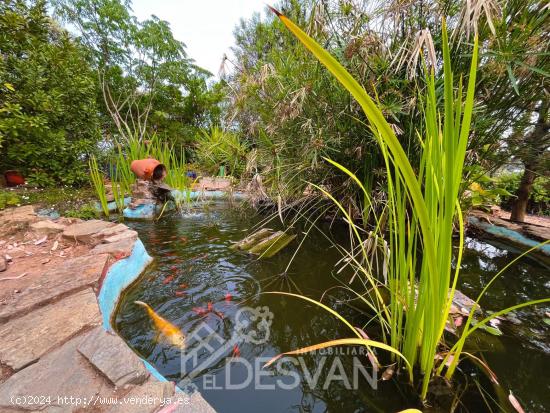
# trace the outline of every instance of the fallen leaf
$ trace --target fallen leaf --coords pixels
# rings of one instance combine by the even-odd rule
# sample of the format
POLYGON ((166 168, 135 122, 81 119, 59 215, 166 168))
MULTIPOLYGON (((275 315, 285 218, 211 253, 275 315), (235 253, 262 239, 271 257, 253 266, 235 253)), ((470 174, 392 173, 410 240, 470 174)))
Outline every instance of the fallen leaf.
POLYGON ((386 368, 382 375, 382 380, 385 381, 390 380, 393 376, 395 372, 395 366, 396 364, 394 363, 386 368))
POLYGON ((60 243, 56 240, 53 245, 50 251, 54 251, 57 250, 59 244, 60 243))
POLYGON ((465 317, 459 316, 453 319, 453 320, 456 327, 460 327, 462 325, 463 321, 463 318, 465 317))
POLYGON ((508 398, 511 404, 518 413, 525 413, 519 402, 516 398, 512 393, 511 390, 508 398))
POLYGON ((34 242, 34 245, 39 245, 47 241, 48 237, 46 234, 45 236, 34 242))

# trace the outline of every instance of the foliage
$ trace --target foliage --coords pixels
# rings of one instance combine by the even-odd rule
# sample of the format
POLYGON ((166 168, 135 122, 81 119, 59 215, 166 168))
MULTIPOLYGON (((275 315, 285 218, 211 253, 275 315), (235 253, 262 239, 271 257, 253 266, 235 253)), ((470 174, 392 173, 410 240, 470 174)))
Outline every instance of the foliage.
MULTIPOLYGON (((505 163, 523 147, 536 147, 539 153, 544 152, 543 139, 533 140, 527 146, 524 140, 533 126, 531 121, 540 101, 548 95, 548 76, 550 72, 549 35, 547 21, 550 11, 542 0, 507 0, 495 8, 496 2, 430 1, 325 2, 280 0, 280 8, 313 38, 339 59, 342 64, 377 101, 416 169, 421 159, 416 130, 421 121, 421 98, 427 87, 422 72, 423 65, 438 67, 442 64, 442 54, 435 46, 441 45, 441 17, 446 16, 453 34, 449 44, 453 71, 467 77, 471 54, 472 33, 476 32, 480 40, 480 74, 476 81, 476 115, 471 128, 476 137, 468 142, 467 165, 479 164, 490 172, 505 163), (517 124, 516 144, 511 142, 510 128, 517 124), (476 10, 467 12, 467 4, 476 10)), ((308 181, 339 191, 338 199, 358 212, 363 197, 340 172, 323 168, 321 158, 327 157, 344 164, 361 179, 370 193, 377 193, 383 201, 387 188, 384 173, 384 161, 359 106, 315 62, 310 60, 292 37, 280 30, 281 22, 270 17, 263 19, 257 15, 239 25, 235 32, 235 61, 226 61, 233 69, 227 79, 230 101, 230 121, 234 121, 254 149, 253 168, 260 172, 272 197, 300 197, 308 181)), ((545 169, 541 163, 536 168, 541 174, 545 169)))
MULTIPOLYGON (((535 181, 530 195, 529 202, 528 211, 533 214, 537 213, 539 214, 550 215, 550 178, 546 177, 541 177, 535 181)), ((508 195, 504 194, 500 196, 501 206, 508 209, 515 198, 512 194, 516 193, 520 183, 521 177, 521 173, 504 173, 495 177, 493 186, 497 189, 501 189, 506 191, 508 195)))
POLYGON ((101 208, 105 216, 109 217, 109 212, 105 182, 105 179, 100 170, 97 162, 96 158, 92 156, 89 162, 90 176, 90 180, 92 185, 99 200, 101 208))
POLYGON ((219 87, 208 85, 209 73, 193 64, 192 60, 187 56, 184 43, 174 38, 168 23, 153 16, 141 22, 131 13, 131 0, 54 0, 53 4, 57 16, 77 28, 81 41, 87 48, 94 66, 99 74, 100 98, 108 133, 123 143, 134 136, 141 140, 154 133, 171 142, 188 142, 198 129, 216 121, 220 114, 219 102, 222 97, 219 87))
POLYGON ((225 166, 228 174, 238 177, 243 173, 246 163, 247 148, 245 144, 237 133, 228 130, 224 130, 217 126, 213 126, 208 130, 201 130, 200 134, 196 137, 196 157, 204 168, 210 173, 215 175, 218 173, 220 166, 225 166))
POLYGON ((98 219, 100 216, 99 212, 96 207, 94 203, 89 203, 81 206, 75 209, 70 209, 64 212, 63 216, 77 218, 85 220, 98 219))
POLYGON ((0 191, 0 210, 4 209, 7 207, 20 205, 22 201, 19 195, 18 194, 11 191, 0 191))
POLYGON ((12 199, 12 202, 8 201, 8 206, 28 205, 31 204, 39 207, 52 209, 57 211, 62 214, 69 210, 75 210, 90 202, 92 198, 92 194, 89 188, 75 188, 68 186, 56 186, 58 187, 41 188, 21 187, 10 189, 0 189, 0 199, 12 199), (14 200, 17 199, 17 203, 13 204, 14 200))
POLYGON ((0 61, 0 125, 0 169, 18 169, 24 173, 30 185, 49 186, 56 184, 82 184, 86 179, 86 166, 82 159, 94 150, 99 137, 97 110, 95 99, 97 94, 95 75, 86 60, 85 51, 69 37, 68 33, 49 19, 46 13, 46 2, 41 0, 30 4, 22 0, 9 0, 0 4, 0 48, 3 57, 0 61))
MULTIPOLYGON (((442 340, 460 270, 464 231, 459 196, 473 106, 478 53, 477 38, 474 43, 470 72, 464 102, 462 81, 454 82, 445 24, 443 24, 443 82, 440 89, 436 89, 436 82, 433 68, 426 75, 427 89, 422 99, 424 119, 420 168, 415 172, 403 148, 379 107, 361 86, 337 60, 285 16, 279 15, 283 23, 353 96, 361 106, 383 154, 388 178, 388 198, 386 206, 390 238, 388 253, 382 243, 383 271, 373 264, 372 249, 377 250, 385 232, 378 216, 376 228, 365 237, 354 223, 346 208, 329 192, 319 187, 323 194, 333 200, 350 225, 350 231, 357 247, 347 251, 347 262, 352 264, 370 296, 361 291, 355 294, 371 307, 381 327, 383 342, 373 342, 334 311, 319 302, 314 302, 340 318, 358 338, 352 339, 354 343, 389 350, 401 365, 404 361, 412 381, 412 365, 418 364, 423 375, 421 396, 425 400, 430 379, 436 370, 439 375, 447 365, 446 378, 451 378, 461 357, 466 338, 474 331, 484 325, 493 317, 524 306, 550 301, 546 299, 521 304, 498 312, 472 326, 472 310, 459 340, 445 355, 443 362, 436 367, 436 357, 442 349, 442 340), (453 226, 458 217, 460 239, 458 255, 453 272, 453 226), (390 297, 388 304, 380 293, 382 289, 388 290, 390 297), (416 249, 421 246, 421 253, 416 249)), ((369 199, 369 194, 357 176, 340 164, 329 161, 354 181, 369 199)), ((335 340, 295 351, 300 352, 341 344, 341 340, 335 340)), ((477 298, 478 303, 487 290, 488 285, 477 298)), ((500 273, 491 280, 490 285, 500 273)))

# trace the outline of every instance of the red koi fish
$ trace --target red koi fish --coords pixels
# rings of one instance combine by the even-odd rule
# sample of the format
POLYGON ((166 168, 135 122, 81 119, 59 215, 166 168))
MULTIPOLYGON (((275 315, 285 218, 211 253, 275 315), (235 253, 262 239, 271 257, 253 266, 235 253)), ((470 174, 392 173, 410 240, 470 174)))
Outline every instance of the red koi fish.
POLYGON ((187 295, 187 292, 185 291, 181 291, 177 290, 179 291, 175 291, 175 296, 179 297, 183 297, 187 295))
POLYGON ((225 296, 225 300, 227 303, 231 302, 232 298, 232 295, 228 292, 225 296))
POLYGON ((200 307, 193 307, 192 310, 195 314, 202 316, 207 314, 207 312, 204 308, 200 307))
POLYGON ((233 348, 232 355, 232 357, 236 358, 241 356, 241 353, 238 344, 235 344, 233 348))
POLYGON ((161 282, 165 285, 171 282, 172 280, 173 282, 174 276, 169 275, 171 276, 168 276, 161 282))

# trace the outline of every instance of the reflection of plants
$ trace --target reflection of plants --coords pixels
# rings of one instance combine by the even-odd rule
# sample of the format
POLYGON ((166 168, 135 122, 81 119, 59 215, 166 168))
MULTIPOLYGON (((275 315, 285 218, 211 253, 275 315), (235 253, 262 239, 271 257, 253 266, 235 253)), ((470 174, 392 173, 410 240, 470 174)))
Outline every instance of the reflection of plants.
MULTIPOLYGON (((443 50, 442 109, 438 104, 436 81, 433 69, 425 75, 426 89, 422 98, 424 113, 423 137, 419 137, 421 148, 421 159, 418 173, 414 170, 403 147, 378 106, 354 78, 326 51, 292 22, 277 12, 283 23, 338 80, 353 96, 363 109, 384 158, 388 183, 387 202, 383 215, 389 227, 389 261, 384 251, 384 264, 381 272, 371 254, 380 248, 377 240, 385 235, 379 216, 374 232, 365 237, 345 207, 325 189, 316 187, 336 204, 350 226, 350 232, 357 247, 347 251, 347 261, 355 270, 367 293, 356 294, 375 314, 380 326, 382 342, 371 340, 336 311, 319 302, 300 295, 293 295, 322 307, 342 321, 357 338, 334 340, 286 353, 294 354, 335 345, 357 344, 384 349, 390 352, 394 360, 408 369, 409 377, 413 379, 412 365, 418 365, 423 377, 421 395, 426 398, 430 379, 447 367, 446 377, 451 378, 461 357, 465 340, 472 332, 486 324, 494 317, 523 306, 550 301, 550 299, 530 301, 498 312, 480 321, 472 328, 472 310, 457 344, 443 354, 443 362, 436 366, 437 355, 442 351, 442 339, 449 316, 461 264, 464 229, 459 194, 472 115, 478 50, 477 39, 474 44, 465 101, 461 78, 455 90, 445 23, 443 21, 442 46, 443 50), (453 256, 453 229, 456 220, 460 234, 459 252, 456 261, 456 271, 452 272, 453 256), (389 300, 384 299, 385 291, 389 292, 389 300)), ((342 165, 329 161, 358 185, 368 201, 371 196, 360 179, 342 165)), ((479 296, 478 301, 483 297, 486 287, 479 296)))

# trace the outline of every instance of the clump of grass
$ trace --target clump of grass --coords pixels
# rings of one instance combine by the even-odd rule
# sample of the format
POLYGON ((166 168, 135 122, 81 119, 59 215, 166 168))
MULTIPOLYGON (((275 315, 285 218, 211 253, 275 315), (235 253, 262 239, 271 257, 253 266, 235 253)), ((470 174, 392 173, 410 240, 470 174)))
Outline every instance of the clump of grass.
MULTIPOLYGON (((443 60, 442 99, 438 99, 434 68, 426 69, 425 80, 426 90, 422 96, 424 108, 423 134, 417 136, 422 147, 420 168, 415 172, 401 144, 377 104, 338 61, 286 17, 276 12, 285 25, 352 95, 363 109, 372 132, 382 152, 387 176, 387 202, 383 212, 378 217, 371 207, 370 193, 356 175, 340 164, 327 160, 347 175, 364 192, 366 216, 372 213, 376 219, 375 229, 367 237, 355 223, 347 209, 328 191, 317 185, 318 190, 335 203, 349 224, 355 247, 347 252, 347 260, 355 269, 368 294, 356 293, 373 311, 379 323, 381 341, 370 340, 338 313, 324 304, 300 295, 295 296, 318 305, 337 317, 346 324, 357 338, 334 340, 287 353, 292 354, 336 345, 358 344, 387 350, 398 363, 407 368, 411 382, 413 378, 412 366, 417 365, 422 376, 421 396, 425 400, 430 380, 434 374, 441 374, 447 365, 446 377, 451 378, 462 356, 464 343, 469 335, 495 317, 521 307, 550 301, 550 299, 531 301, 498 312, 480 321, 471 329, 472 313, 465 324, 461 337, 451 349, 445 347, 442 341, 459 275, 462 255, 464 226, 459 201, 459 194, 473 109, 478 53, 477 38, 474 43, 465 96, 461 77, 456 84, 451 68, 451 63, 445 22, 443 22, 443 60), (389 254, 385 254, 383 271, 375 264, 372 255, 378 248, 378 241, 386 236, 384 221, 388 224, 389 254), (456 223, 460 235, 458 255, 455 262, 456 270, 452 271, 453 255, 453 230, 456 223), (444 353, 444 360, 436 367, 437 354, 444 353), (382 290, 389 292, 389 301, 383 297, 382 290)), ((488 285, 478 297, 478 303, 487 289, 488 285)))

